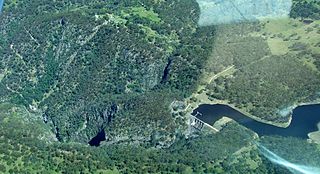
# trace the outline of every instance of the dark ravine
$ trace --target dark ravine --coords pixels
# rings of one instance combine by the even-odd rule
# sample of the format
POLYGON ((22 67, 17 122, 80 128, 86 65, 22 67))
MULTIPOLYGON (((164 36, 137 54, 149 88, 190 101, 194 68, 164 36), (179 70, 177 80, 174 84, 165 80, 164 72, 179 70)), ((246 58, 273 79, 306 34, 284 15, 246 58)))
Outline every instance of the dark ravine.
POLYGON ((168 58, 168 61, 164 70, 163 73, 161 83, 160 81, 161 84, 166 82, 168 79, 170 71, 170 67, 172 63, 172 58, 168 58))
POLYGON ((106 135, 104 129, 103 129, 99 132, 97 132, 99 133, 88 142, 90 146, 96 146, 96 147, 100 146, 101 141, 105 141, 106 139, 106 135))
POLYGON ((293 112, 291 124, 286 128, 282 128, 267 124, 259 122, 249 117, 248 117, 234 109, 226 105, 219 104, 215 105, 203 104, 194 110, 192 114, 196 115, 197 112, 202 113, 197 115, 197 117, 207 123, 212 125, 212 124, 220 119, 224 116, 228 117, 236 121, 240 124, 252 130, 261 136, 266 135, 277 135, 284 136, 297 137, 305 139, 308 139, 308 133, 313 132, 318 130, 317 124, 320 122, 320 104, 314 105, 310 105, 300 106, 296 108, 293 112))

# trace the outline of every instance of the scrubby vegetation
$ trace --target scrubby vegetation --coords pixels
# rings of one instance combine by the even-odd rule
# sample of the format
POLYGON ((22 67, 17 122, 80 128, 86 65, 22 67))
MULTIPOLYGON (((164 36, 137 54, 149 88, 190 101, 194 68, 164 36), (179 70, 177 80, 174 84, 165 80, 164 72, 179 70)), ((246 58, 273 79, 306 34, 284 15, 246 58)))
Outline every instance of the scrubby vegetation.
POLYGON ((211 51, 214 27, 206 27, 198 28, 197 24, 199 10, 196 2, 192 0, 184 1, 85 1, 13 1, 7 0, 0 21, 1 62, 0 71, 2 78, 0 85, 1 100, 17 104, 21 104, 32 110, 43 112, 43 116, 51 126, 60 141, 71 141, 86 142, 102 129, 109 129, 108 135, 120 137, 132 136, 147 139, 154 130, 166 130, 164 137, 174 137, 174 131, 172 127, 174 119, 169 112, 169 104, 176 99, 190 95, 196 86, 203 64, 211 51), (123 129, 124 124, 128 129, 123 129))
MULTIPOLYGON (((195 134, 187 139, 184 134, 186 118, 181 115, 170 113, 170 105, 173 101, 182 100, 190 95, 199 86, 199 77, 203 72, 218 73, 228 67, 232 67, 230 72, 216 78, 203 91, 207 93, 210 99, 220 99, 233 104, 237 107, 262 118, 279 122, 286 121, 288 117, 279 117, 278 111, 300 102, 312 101, 319 98, 320 73, 319 44, 319 25, 316 1, 295 2, 296 7, 302 9, 312 5, 310 12, 303 13, 294 8, 290 17, 307 19, 300 21, 296 19, 283 25, 269 21, 214 27, 198 27, 199 8, 195 0, 177 0, 173 1, 157 0, 110 0, 106 1, 96 0, 87 1, 73 0, 6 0, 0 20, 0 173, 228 173, 232 174, 241 173, 263 174, 268 173, 289 173, 289 171, 273 164, 260 155, 255 143, 258 139, 253 133, 233 122, 229 123, 217 134, 195 134), (88 141, 103 129, 108 140, 99 148, 87 146, 88 141), (284 32, 276 31, 273 26, 281 26, 284 32)), ((319 153, 319 147, 298 139, 287 139, 298 144, 299 149, 291 149, 303 153, 304 148, 315 154, 319 153)), ((270 147, 280 142, 275 137, 264 137, 261 142, 270 147)), ((283 149, 292 144, 281 142, 279 146, 283 149)))
POLYGON ((276 173, 280 171, 284 172, 285 170, 275 166, 259 155, 258 151, 253 144, 254 138, 253 133, 247 130, 235 123, 231 123, 224 128, 220 134, 209 134, 187 139, 180 137, 178 141, 170 147, 166 149, 160 149, 148 148, 148 145, 105 145, 97 148, 75 143, 62 143, 49 139, 44 138, 49 131, 41 120, 37 120, 34 114, 29 115, 25 110, 20 107, 7 104, 2 104, 0 108, 0 146, 0 172, 5 173, 118 173, 218 173, 276 173))
POLYGON ((294 18, 310 18, 316 20, 320 20, 320 2, 316 0, 293 0, 293 6, 291 11, 290 16, 294 18))
POLYGON ((319 167, 320 165, 319 146, 297 138, 276 136, 274 137, 262 137, 260 143, 262 144, 272 151, 276 154, 289 161, 296 164, 304 165, 314 167, 319 167))
POLYGON ((319 46, 320 33, 318 32, 320 20, 316 20, 310 23, 296 19, 276 19, 252 23, 245 23, 221 26, 217 28, 216 40, 212 58, 208 61, 206 71, 218 73, 228 68, 229 66, 234 65, 234 69, 231 73, 215 78, 206 92, 211 100, 219 99, 234 105, 241 110, 263 119, 280 123, 287 122, 289 118, 290 112, 281 112, 298 104, 312 102, 319 100, 320 83, 319 54, 320 53, 319 46))

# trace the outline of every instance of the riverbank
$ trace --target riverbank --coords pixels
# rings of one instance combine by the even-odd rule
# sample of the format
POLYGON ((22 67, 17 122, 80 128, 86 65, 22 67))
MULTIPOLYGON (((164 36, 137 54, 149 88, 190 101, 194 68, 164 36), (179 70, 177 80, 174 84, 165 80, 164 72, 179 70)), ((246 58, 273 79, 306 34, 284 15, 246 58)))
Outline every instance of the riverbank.
POLYGON ((286 128, 287 127, 290 125, 292 119, 292 115, 290 115, 289 120, 288 122, 284 123, 278 123, 266 120, 264 120, 249 113, 243 110, 236 107, 235 105, 231 104, 226 100, 210 100, 207 95, 203 92, 201 93, 196 93, 194 94, 190 97, 185 100, 186 105, 188 106, 186 109, 186 114, 191 114, 193 111, 195 109, 201 105, 203 104, 207 104, 214 105, 219 104, 226 105, 236 110, 244 115, 257 121, 263 123, 271 125, 278 127, 286 128))
POLYGON ((206 87, 206 85, 200 85, 197 91, 198 92, 193 93, 190 97, 186 98, 184 102, 188 106, 185 111, 186 111, 186 114, 190 114, 192 113, 194 109, 198 108, 200 105, 205 104, 215 105, 218 104, 226 105, 246 116, 259 122, 278 127, 282 128, 286 128, 291 125, 292 119, 292 115, 294 110, 299 107, 304 106, 320 104, 320 99, 315 100, 311 102, 307 102, 295 103, 289 107, 287 118, 288 116, 289 118, 288 122, 284 122, 282 123, 265 120, 251 114, 245 110, 237 107, 233 104, 232 104, 227 100, 221 100, 213 99, 215 100, 210 99, 206 93, 207 92, 206 87))
POLYGON ((202 104, 208 104, 212 105, 219 104, 227 105, 228 106, 248 117, 260 122, 278 127, 285 128, 289 126, 291 122, 292 118, 292 114, 293 108, 290 112, 289 118, 288 122, 280 123, 264 120, 258 117, 253 115, 246 111, 242 109, 238 108, 233 104, 232 104, 227 100, 221 100, 213 99, 215 100, 210 99, 206 93, 208 92, 207 87, 211 84, 212 80, 213 80, 221 76, 225 76, 233 74, 235 72, 234 65, 233 65, 226 68, 222 71, 216 74, 203 74, 202 81, 198 87, 197 92, 194 93, 189 97, 185 99, 185 102, 188 107, 186 108, 187 114, 192 114, 193 110, 200 106, 202 104))
POLYGON ((202 113, 197 115, 197 118, 209 124, 213 124, 219 127, 216 123, 222 122, 222 119, 226 116, 239 124, 255 132, 260 136, 275 136, 290 137, 294 137, 306 140, 310 139, 309 133, 318 131, 319 129, 317 125, 320 121, 319 112, 320 114, 320 105, 312 105, 302 106, 295 109, 292 116, 292 121, 290 125, 286 128, 277 127, 272 125, 263 123, 255 120, 243 114, 227 105, 219 104, 213 105, 207 104, 203 104, 196 108, 193 113, 194 115, 199 112, 202 113))

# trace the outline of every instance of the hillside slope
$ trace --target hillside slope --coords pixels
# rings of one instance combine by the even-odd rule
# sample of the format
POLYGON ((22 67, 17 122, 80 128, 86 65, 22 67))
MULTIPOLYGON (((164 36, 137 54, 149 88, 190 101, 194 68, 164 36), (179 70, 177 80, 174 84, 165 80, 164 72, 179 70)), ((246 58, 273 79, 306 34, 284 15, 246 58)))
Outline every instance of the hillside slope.
POLYGON ((185 1, 95 1, 13 1, 7 0, 0 21, 0 45, 1 58, 0 71, 1 75, 0 92, 1 100, 7 102, 26 106, 30 111, 43 113, 43 118, 51 127, 60 141, 72 141, 86 142, 102 129, 106 129, 108 135, 111 140, 130 136, 140 140, 147 140, 154 131, 166 130, 163 135, 174 137, 174 120, 169 111, 169 104, 176 98, 180 98, 189 94, 196 87, 200 70, 211 49, 214 31, 212 27, 202 28, 197 27, 199 12, 196 2, 191 0, 185 1))

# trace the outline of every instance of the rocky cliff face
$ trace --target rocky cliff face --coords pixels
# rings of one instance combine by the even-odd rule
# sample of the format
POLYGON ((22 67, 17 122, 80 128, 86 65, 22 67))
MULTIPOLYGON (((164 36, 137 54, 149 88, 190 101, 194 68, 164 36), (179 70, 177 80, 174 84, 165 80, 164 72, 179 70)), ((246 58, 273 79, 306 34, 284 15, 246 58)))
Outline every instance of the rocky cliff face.
POLYGON ((136 136, 149 137, 155 129, 165 129, 169 124, 173 133, 174 120, 169 111, 169 104, 176 97, 181 97, 195 86, 202 62, 210 51, 213 29, 199 29, 197 25, 199 10, 196 2, 191 0, 185 1, 178 0, 174 2, 157 1, 153 2, 145 1, 92 1, 88 2, 72 1, 21 1, 17 3, 6 1, 6 9, 0 17, 0 45, 1 58, 0 71, 2 79, 0 86, 1 100, 21 104, 44 113, 44 121, 50 125, 60 141, 75 141, 86 142, 102 129, 107 129, 106 133, 113 137, 136 136), (163 75, 168 63, 169 56, 172 60, 172 71, 166 72, 167 78, 163 80, 163 75), (158 103, 155 99, 162 99, 158 103), (165 123, 159 124, 163 119, 165 123), (122 123, 128 124, 123 127, 122 123))

